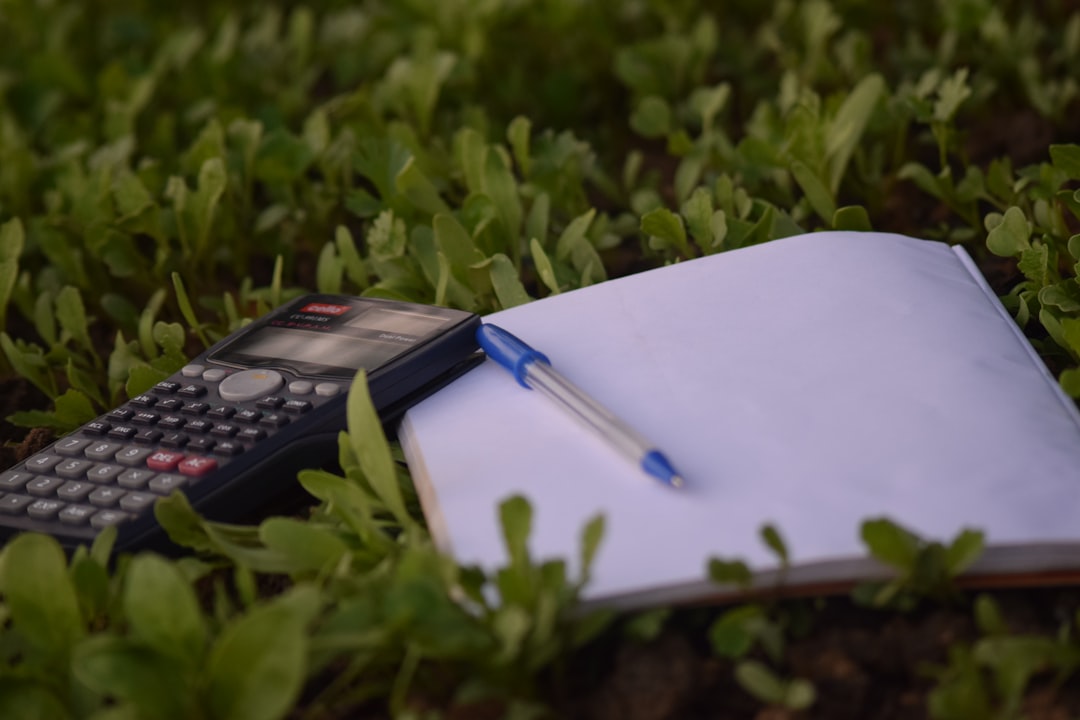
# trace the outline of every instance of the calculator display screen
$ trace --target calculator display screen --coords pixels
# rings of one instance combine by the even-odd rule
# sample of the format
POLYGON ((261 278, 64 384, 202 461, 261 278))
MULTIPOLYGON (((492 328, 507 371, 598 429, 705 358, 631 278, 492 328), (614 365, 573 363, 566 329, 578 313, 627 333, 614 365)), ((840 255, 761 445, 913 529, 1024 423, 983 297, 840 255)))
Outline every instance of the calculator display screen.
POLYGON ((361 306, 335 316, 325 313, 320 316, 302 312, 284 315, 248 332, 213 355, 213 359, 243 366, 284 366, 302 375, 350 377, 362 368, 370 372, 394 359, 453 324, 449 318, 380 307, 361 306))

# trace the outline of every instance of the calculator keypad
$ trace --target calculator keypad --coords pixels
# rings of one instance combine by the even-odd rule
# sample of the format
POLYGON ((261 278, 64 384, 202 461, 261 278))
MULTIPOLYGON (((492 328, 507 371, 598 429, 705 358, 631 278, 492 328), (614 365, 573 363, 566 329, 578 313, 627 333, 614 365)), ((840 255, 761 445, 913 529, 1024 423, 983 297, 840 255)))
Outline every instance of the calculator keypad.
POLYGON ((296 419, 346 388, 342 385, 287 379, 273 370, 230 371, 193 364, 184 367, 176 376, 160 383, 9 470, 0 471, 0 516, 24 517, 36 522, 35 528, 48 532, 48 525, 97 530, 124 523, 152 510, 154 501, 177 490, 210 480, 219 469, 273 436, 296 419))

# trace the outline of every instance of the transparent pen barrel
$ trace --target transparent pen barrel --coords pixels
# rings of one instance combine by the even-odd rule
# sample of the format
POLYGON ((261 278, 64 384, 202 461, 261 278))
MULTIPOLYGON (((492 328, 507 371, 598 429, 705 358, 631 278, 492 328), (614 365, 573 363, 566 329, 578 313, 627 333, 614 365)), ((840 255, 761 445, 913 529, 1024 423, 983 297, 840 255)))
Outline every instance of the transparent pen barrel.
POLYGON ((541 362, 534 362, 529 365, 526 371, 526 381, 530 387, 555 401, 576 417, 584 424, 603 436, 620 452, 636 462, 653 449, 652 445, 643 437, 607 409, 589 397, 573 384, 541 362))

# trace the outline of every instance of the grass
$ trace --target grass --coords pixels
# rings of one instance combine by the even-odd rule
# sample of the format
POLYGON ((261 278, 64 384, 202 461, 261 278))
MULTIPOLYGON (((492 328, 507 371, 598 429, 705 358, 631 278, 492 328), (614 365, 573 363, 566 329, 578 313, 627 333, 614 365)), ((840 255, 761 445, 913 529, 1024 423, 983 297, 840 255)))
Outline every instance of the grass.
MULTIPOLYGON (((849 0, 759 3, 467 0, 297 4, 201 1, 171 8, 137 0, 77 4, 2 0, 0 24, 0 376, 31 382, 44 398, 5 421, 4 438, 18 437, 14 426, 70 430, 179 368, 187 357, 277 304, 306 291, 345 292, 455 306, 485 313, 659 265, 820 229, 876 229, 965 244, 1068 393, 1080 397, 1080 150, 1076 127, 1080 13, 1072 4, 929 0, 872 8, 849 0)), ((46 537, 19 538, 0 555, 4 626, 0 630, 0 715, 18 717, 329 717, 363 713, 415 717, 489 700, 510 717, 544 716, 566 698, 566 668, 598 647, 661 633, 666 615, 627 618, 573 613, 579 582, 558 562, 537 564, 526 552, 529 506, 518 500, 501 508, 514 562, 489 578, 434 553, 402 465, 382 439, 358 389, 340 476, 311 471, 299 480, 320 503, 309 520, 273 519, 251 529, 209 525, 175 497, 158 510, 177 538, 207 555, 173 562, 141 556, 108 565, 108 538, 67 560, 46 537)), ((963 716, 963 697, 1009 717, 1038 673, 1075 671, 1071 618, 1061 638, 957 647, 928 706, 934 718, 963 716)), ((741 648, 735 679, 762 706, 814 709, 814 688, 787 676, 783 639, 793 626, 787 610, 757 608, 724 620, 720 656, 741 648)), ((982 604, 979 617, 988 637, 1013 638, 982 604)), ((584 530, 583 553, 593 553, 603 531, 599 523, 584 530)))

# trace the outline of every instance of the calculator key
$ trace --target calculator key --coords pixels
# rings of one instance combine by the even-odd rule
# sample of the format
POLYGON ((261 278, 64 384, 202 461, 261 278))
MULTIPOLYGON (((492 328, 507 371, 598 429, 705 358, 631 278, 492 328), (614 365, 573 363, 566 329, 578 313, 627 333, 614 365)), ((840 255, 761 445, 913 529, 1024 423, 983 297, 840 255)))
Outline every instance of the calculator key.
POLYGON ((247 442, 256 442, 262 440, 267 436, 265 431, 258 428, 245 428, 235 437, 239 440, 247 442))
POLYGON ((57 453, 64 456, 73 457, 80 456, 84 448, 91 444, 92 441, 88 439, 82 439, 74 437, 70 437, 62 439, 55 444, 53 449, 57 453))
POLYGON ((83 500, 96 486, 88 482, 81 482, 69 481, 59 488, 56 494, 59 499, 69 502, 78 502, 83 500))
POLYGON ((125 493, 125 491, 115 487, 107 486, 105 487, 100 487, 90 493, 88 497, 89 502, 94 505, 100 507, 113 507, 125 493))
POLYGON ((154 429, 147 429, 141 431, 133 438, 134 442, 141 444, 156 444, 164 434, 162 431, 154 429))
POLYGON ((284 384, 284 377, 274 370, 250 369, 232 374, 223 380, 218 387, 218 392, 222 399, 233 402, 241 402, 254 399, 276 390, 284 384))
POLYGON ((34 519, 41 520, 49 520, 56 516, 65 506, 65 503, 55 500, 38 499, 26 508, 27 515, 34 519))
POLYGON ((218 442, 211 437, 203 436, 192 438, 186 447, 186 449, 190 451, 192 450, 204 452, 208 452, 212 450, 218 442))
POLYGON ((211 406, 207 403, 203 402, 190 402, 184 404, 180 411, 183 414, 187 415, 200 416, 208 412, 211 406))
POLYGON ((162 399, 156 406, 158 410, 173 411, 179 410, 185 404, 182 399, 174 397, 162 399))
POLYGON ((229 419, 236 413, 236 408, 229 406, 215 406, 208 411, 207 416, 214 419, 223 420, 229 419))
POLYGON ((263 414, 262 412, 256 410, 246 409, 242 409, 237 412, 233 418, 235 421, 247 423, 256 423, 262 418, 263 414))
POLYGON ((140 489, 146 486, 149 481, 156 476, 154 472, 144 469, 131 469, 118 476, 117 480, 117 484, 124 488, 133 489, 140 489))
POLYGON ((340 391, 340 386, 334 383, 318 383, 314 389, 317 396, 324 397, 332 397, 337 395, 340 391))
POLYGON ((223 438, 231 438, 239 432, 240 428, 235 425, 224 423, 219 423, 212 428, 210 434, 216 437, 223 438))
POLYGON ((194 477, 201 477, 208 474, 217 468, 217 461, 210 457, 192 455, 188 457, 178 465, 179 472, 184 475, 194 477))
POLYGON ((158 413, 150 411, 143 411, 135 414, 131 419, 132 424, 143 426, 151 426, 155 424, 160 420, 160 416, 158 413))
POLYGON ((153 470, 163 472, 169 472, 175 469, 178 464, 184 459, 184 454, 179 452, 172 452, 164 450, 160 450, 153 453, 147 460, 147 467, 153 470))
POLYGON ((173 474, 162 474, 154 478, 149 482, 148 486, 151 491, 160 494, 168 494, 177 489, 187 484, 187 478, 181 475, 173 474))
POLYGON ((286 413, 293 414, 302 414, 311 410, 313 406, 311 402, 304 400, 289 400, 284 404, 283 409, 286 413))
POLYGON ((107 527, 119 524, 128 520, 131 516, 123 512, 112 510, 103 510, 91 516, 90 521, 91 526, 95 529, 103 529, 107 527))
POLYGON ((189 384, 179 389, 177 394, 183 397, 190 398, 198 398, 207 394, 207 389, 205 386, 194 384, 189 384))
POLYGON ((141 394, 130 399, 130 404, 146 408, 153 407, 158 402, 158 398, 147 394, 141 394))
POLYGON ((290 419, 285 413, 268 413, 259 421, 259 425, 266 427, 277 428, 287 425, 290 421, 290 419))
POLYGON ((255 405, 260 408, 275 410, 285 404, 285 398, 278 396, 268 396, 258 400, 255 405))
POLYGON ((121 425, 115 426, 108 432, 108 437, 117 439, 126 440, 133 438, 139 431, 138 428, 132 425, 121 425))
POLYGON ((188 364, 181 368, 181 376, 193 378, 201 376, 205 370, 205 366, 197 364, 188 364))
POLYGON ((35 472, 45 473, 50 471, 64 459, 60 456, 47 453, 43 453, 33 457, 25 462, 26 469, 35 472))
POLYGON ((187 421, 182 417, 170 415, 161 419, 158 424, 158 428, 167 431, 175 431, 183 428, 187 421))
POLYGON ((141 448, 133 446, 127 446, 118 452, 114 458, 115 462, 128 467, 138 467, 143 465, 147 457, 152 454, 153 450, 149 448, 141 448))
POLYGON ((85 454, 87 458, 99 461, 107 461, 112 459, 123 446, 122 444, 104 442, 106 443, 96 443, 86 449, 85 454))
POLYGON ((81 431, 86 434, 97 436, 103 436, 111 429, 111 425, 109 423, 98 420, 96 421, 92 421, 82 426, 81 431))
POLYGON ((94 465, 93 461, 78 459, 70 459, 56 466, 54 470, 55 474, 63 478, 75 480, 84 477, 87 471, 91 469, 94 465))
POLYGON ((180 433, 171 433, 164 435, 160 442, 161 446, 172 449, 178 449, 183 447, 189 442, 189 438, 186 434, 180 433))
POLYGON ((207 420, 199 419, 188 421, 183 428, 185 432, 196 434, 200 434, 208 432, 213 427, 213 423, 207 420))
POLYGON ((32 473, 23 471, 7 471, 0 474, 0 491, 6 491, 8 492, 22 489, 31 478, 35 477, 32 473))
POLYGON ((183 386, 179 383, 170 381, 161 381, 151 388, 151 392, 160 395, 171 395, 176 393, 183 386))
POLYGON ((87 473, 87 478, 91 481, 101 483, 110 483, 126 469, 122 466, 117 464, 98 464, 87 473))
POLYGON ((84 505, 69 505, 59 512, 59 519, 63 524, 72 525, 80 525, 85 524, 90 517, 96 512, 96 508, 84 505))
POLYGON ((135 414, 134 410, 124 407, 120 407, 109 412, 106 416, 109 420, 117 422, 127 422, 135 414))
POLYGON ((296 395, 305 395, 310 394, 313 390, 314 386, 312 382, 304 380, 300 380, 289 383, 288 388, 289 392, 296 395))
POLYGON ((134 513, 140 513, 153 505, 160 497, 151 493, 139 492, 129 493, 120 499, 119 505, 122 510, 134 513))
POLYGON ((26 492, 36 497, 50 497, 65 481, 55 477, 47 476, 39 476, 30 481, 25 487, 26 492))
POLYGON ((208 382, 218 382, 225 378, 228 373, 224 370, 219 368, 213 368, 205 371, 202 375, 202 379, 208 382))
POLYGON ((34 498, 23 495, 9 494, 0 498, 0 513, 11 515, 18 515, 23 513, 24 509, 34 501, 34 498))
POLYGON ((243 445, 239 442, 231 440, 220 442, 213 448, 213 454, 224 457, 231 457, 243 453, 245 449, 243 445))

